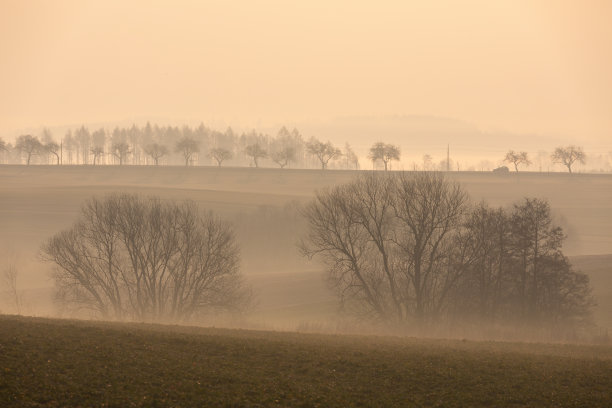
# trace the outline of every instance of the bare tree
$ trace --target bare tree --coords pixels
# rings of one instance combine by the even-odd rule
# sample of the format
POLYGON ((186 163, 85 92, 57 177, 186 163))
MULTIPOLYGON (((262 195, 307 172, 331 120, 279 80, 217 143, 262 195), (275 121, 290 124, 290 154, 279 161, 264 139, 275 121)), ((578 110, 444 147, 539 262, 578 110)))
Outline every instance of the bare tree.
POLYGON ((185 166, 188 166, 192 158, 192 156, 200 151, 199 146, 199 142, 192 138, 188 137, 183 137, 182 139, 178 140, 175 146, 175 152, 182 154, 185 160, 185 166))
POLYGON ((169 152, 168 148, 164 145, 161 145, 157 143, 152 143, 145 146, 144 150, 146 154, 153 158, 155 165, 159 165, 159 159, 168 154, 169 152))
POLYGON ((43 147, 44 150, 49 153, 55 156, 56 160, 56 164, 59 165, 60 163, 60 148, 59 144, 53 141, 48 141, 50 142, 45 143, 43 147))
POLYGON ((528 157, 528 153, 523 151, 524 152, 516 152, 511 150, 506 153, 505 159, 504 157, 504 162, 511 163, 513 164, 516 172, 519 172, 518 168, 519 164, 524 164, 528 166, 532 163, 531 162, 528 157))
POLYGON ((19 152, 26 155, 27 161, 26 159, 27 165, 30 165, 31 159, 32 156, 40 153, 43 148, 42 144, 38 138, 30 135, 22 135, 17 138, 16 142, 15 147, 19 152))
POLYGON ((296 155, 294 147, 288 146, 280 149, 271 153, 270 157, 272 161, 279 165, 281 169, 286 167, 290 161, 294 161, 296 155))
POLYGON ((571 145, 564 147, 557 147, 554 152, 551 156, 552 163, 558 163, 562 164, 568 168, 569 173, 572 173, 572 166, 576 161, 584 165, 586 158, 586 156, 582 148, 582 147, 571 145))
POLYGON ((124 194, 109 196, 103 199, 93 198, 83 206, 80 218, 72 228, 55 235, 41 248, 45 259, 55 265, 55 277, 59 299, 78 308, 90 309, 107 318, 129 318, 143 320, 188 320, 208 310, 232 310, 243 306, 248 295, 238 270, 239 256, 231 226, 209 213, 204 215, 190 202, 176 203, 124 194))
POLYGON ((508 293, 512 291, 512 282, 510 277, 512 273, 513 262, 511 250, 511 223, 508 214, 501 208, 492 208, 483 202, 472 208, 467 217, 464 224, 464 230, 461 236, 463 245, 472 256, 472 261, 468 264, 462 280, 457 285, 456 289, 452 295, 452 314, 456 316, 475 317, 489 323, 506 316, 502 316, 508 300, 508 293))
POLYGON ((386 144, 381 142, 377 142, 370 148, 370 152, 368 157, 374 162, 380 159, 384 164, 385 171, 388 171, 388 166, 391 160, 400 161, 400 152, 399 147, 390 144, 386 144))
POLYGON ((233 156, 232 152, 224 148, 212 148, 209 153, 209 157, 213 159, 217 162, 218 167, 221 167, 223 161, 231 159, 233 156))
POLYGON ((326 169, 330 160, 335 159, 341 156, 342 154, 340 150, 334 146, 329 141, 326 143, 321 142, 314 138, 312 138, 306 145, 307 152, 315 156, 320 161, 322 170, 326 169))
POLYGON ((104 148, 101 146, 94 146, 90 151, 93 156, 94 160, 93 161, 93 165, 95 166, 100 157, 104 154, 104 148))
POLYGON ((111 150, 112 155, 119 159, 119 165, 123 165, 128 156, 132 151, 130 148, 129 144, 128 144, 124 142, 116 142, 118 143, 113 143, 111 150))
POLYGON ((526 198, 520 204, 515 204, 511 217, 513 244, 513 249, 516 260, 515 267, 517 287, 517 294, 519 301, 519 312, 525 318, 540 321, 544 318, 560 318, 559 313, 568 314, 584 314, 591 302, 588 291, 588 278, 568 275, 574 274, 569 263, 562 253, 561 248, 565 236, 561 228, 553 224, 551 214, 550 205, 545 200, 526 198), (571 287, 561 287, 568 280, 577 283, 582 281, 582 285, 571 287))
POLYGON ((467 196, 458 184, 446 181, 440 173, 416 173, 411 175, 377 176, 373 174, 321 193, 303 210, 309 229, 300 247, 304 255, 318 258, 326 265, 330 283, 338 293, 345 308, 364 316, 396 324, 415 322, 420 325, 444 318, 451 319, 479 318, 487 322, 553 324, 560 322, 586 321, 592 302, 587 276, 573 270, 559 248, 564 236, 560 228, 552 225, 548 203, 537 199, 528 199, 516 205, 511 213, 481 205, 469 207, 467 196))
POLYGON ((266 150, 261 147, 259 143, 255 143, 247 146, 246 145, 245 152, 248 156, 252 158, 256 168, 258 167, 258 160, 261 158, 266 158, 268 155, 266 150))
POLYGON ((7 151, 8 149, 5 141, 1 138, 0 139, 0 151, 7 151))
POLYGON ((8 289, 9 296, 10 296, 15 307, 16 312, 19 316, 21 314, 23 305, 22 298, 21 294, 18 288, 18 283, 19 271, 16 266, 15 262, 9 262, 5 267, 3 271, 3 279, 5 284, 8 289))
POLYGON ((317 194, 316 200, 305 208, 304 213, 310 228, 305 240, 301 245, 302 252, 309 257, 319 256, 327 266, 330 280, 341 296, 342 302, 354 305, 363 315, 391 321, 415 320, 422 323, 428 319, 433 319, 443 308, 449 292, 461 269, 457 267, 462 255, 451 247, 463 213, 466 195, 457 185, 446 181, 440 176, 428 172, 412 176, 403 174, 393 177, 365 176, 350 184, 337 187, 331 191, 317 194))
POLYGON ((400 232, 395 239, 403 258, 407 261, 403 266, 403 273, 410 279, 414 296, 412 300, 414 313, 418 322, 437 317, 443 310, 451 290, 464 271, 464 265, 469 262, 464 257, 469 256, 456 245, 457 235, 460 231, 466 210, 467 195, 457 183, 447 181, 440 173, 418 173, 411 178, 403 176, 398 179, 397 193, 394 203, 395 214, 401 226, 400 232))

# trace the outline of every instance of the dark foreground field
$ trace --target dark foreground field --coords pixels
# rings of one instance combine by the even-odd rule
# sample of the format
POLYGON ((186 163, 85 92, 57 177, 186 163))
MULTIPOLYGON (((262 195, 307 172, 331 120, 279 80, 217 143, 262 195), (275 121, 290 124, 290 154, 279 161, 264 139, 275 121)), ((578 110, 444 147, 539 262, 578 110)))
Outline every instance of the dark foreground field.
POLYGON ((3 316, 0 321, 0 407, 58 406, 211 406, 234 407, 283 406, 293 407, 398 406, 517 406, 543 406, 584 407, 607 406, 612 402, 612 347, 452 341, 383 337, 336 336, 130 324, 116 324, 9 317, 3 316))

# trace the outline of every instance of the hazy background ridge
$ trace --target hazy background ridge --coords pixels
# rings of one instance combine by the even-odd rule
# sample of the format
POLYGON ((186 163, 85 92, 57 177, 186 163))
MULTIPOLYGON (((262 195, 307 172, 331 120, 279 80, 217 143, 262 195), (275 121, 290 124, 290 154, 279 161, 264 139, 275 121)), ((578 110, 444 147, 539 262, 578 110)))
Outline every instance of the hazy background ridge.
MULTIPOLYGON (((338 121, 331 123, 329 132, 316 124, 344 116, 356 126, 361 116, 420 115, 455 119, 480 129, 479 134, 539 135, 554 140, 592 146, 590 150, 611 149, 612 119, 612 2, 593 0, 578 2, 539 0, 382 2, 314 1, 296 3, 279 1, 202 2, 57 0, 52 2, 7 0, 0 5, 0 131, 10 137, 19 130, 43 126, 140 120, 197 121, 221 129, 228 125, 247 128, 277 127, 281 124, 313 124, 307 131, 329 139, 338 121)), ((466 129, 464 144, 477 144, 479 139, 466 129)), ((489 141, 500 150, 523 147, 489 141)))

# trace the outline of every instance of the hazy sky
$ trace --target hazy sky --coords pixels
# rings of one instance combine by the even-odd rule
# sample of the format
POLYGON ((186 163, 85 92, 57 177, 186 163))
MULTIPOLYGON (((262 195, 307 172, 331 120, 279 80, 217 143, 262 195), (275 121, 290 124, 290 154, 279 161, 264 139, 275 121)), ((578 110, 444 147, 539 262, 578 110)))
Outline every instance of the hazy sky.
POLYGON ((512 0, 449 1, 255 1, 84 1, 52 1, 0 0, 0 132, 32 126, 115 121, 138 118, 220 121, 242 125, 273 124, 348 115, 391 115, 420 114, 445 116, 466 120, 486 130, 574 135, 584 141, 606 143, 612 140, 612 1, 512 0))

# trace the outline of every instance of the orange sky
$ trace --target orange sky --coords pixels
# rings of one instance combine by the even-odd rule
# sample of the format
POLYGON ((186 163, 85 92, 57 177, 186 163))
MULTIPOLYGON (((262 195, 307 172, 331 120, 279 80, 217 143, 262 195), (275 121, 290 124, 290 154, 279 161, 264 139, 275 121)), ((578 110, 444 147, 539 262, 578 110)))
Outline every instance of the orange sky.
POLYGON ((118 121, 133 118, 202 120, 208 123, 222 122, 245 126, 268 125, 347 115, 387 115, 420 114, 446 116, 468 121, 485 130, 567 135, 597 144, 612 145, 612 1, 479 0, 455 1, 255 1, 84 1, 49 1, 1 0, 0 7, 0 133, 32 126, 118 121))

